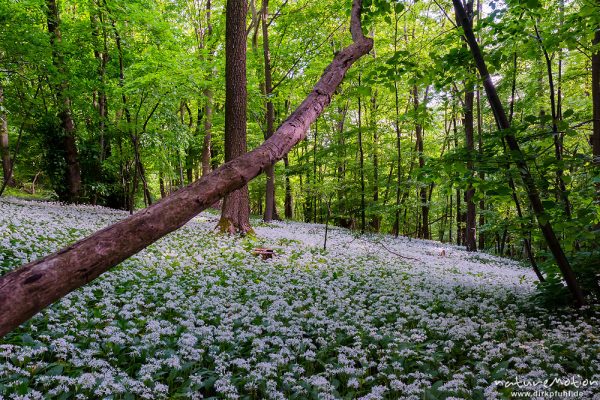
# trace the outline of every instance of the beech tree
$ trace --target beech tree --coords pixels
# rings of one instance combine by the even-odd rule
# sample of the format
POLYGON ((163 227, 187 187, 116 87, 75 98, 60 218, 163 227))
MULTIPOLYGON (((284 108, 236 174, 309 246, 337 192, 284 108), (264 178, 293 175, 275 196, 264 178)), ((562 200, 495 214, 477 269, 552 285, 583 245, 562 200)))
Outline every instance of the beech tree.
MULTIPOLYGON (((225 162, 230 161, 247 152, 246 133, 247 93, 246 82, 246 18, 248 5, 246 0, 227 0, 226 9, 226 61, 225 65, 226 77, 225 124, 225 162)), ((230 193, 224 197, 221 216, 218 227, 221 232, 246 234, 252 231, 249 220, 250 210, 248 188, 245 184, 243 187, 230 193)))
POLYGON ((364 36, 361 25, 361 0, 353 0, 350 28, 354 42, 336 54, 313 89, 298 107, 283 123, 272 136, 259 147, 232 160, 195 182, 162 199, 151 206, 74 244, 46 257, 28 264, 0 277, 0 309, 4 310, 0 317, 0 337, 9 332, 44 308, 68 293, 88 283, 120 262, 143 249, 160 238, 182 226, 192 218, 227 194, 241 188, 290 151, 294 145, 304 138, 309 127, 324 110, 351 65, 373 48, 373 40, 364 36))

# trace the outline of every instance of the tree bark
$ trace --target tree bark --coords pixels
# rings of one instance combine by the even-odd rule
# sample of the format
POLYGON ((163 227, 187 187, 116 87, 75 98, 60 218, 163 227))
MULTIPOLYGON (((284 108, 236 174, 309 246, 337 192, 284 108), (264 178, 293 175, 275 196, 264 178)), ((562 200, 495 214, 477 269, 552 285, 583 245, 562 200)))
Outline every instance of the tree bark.
POLYGON ((381 217, 377 208, 379 200, 379 134, 377 124, 377 91, 374 91, 371 98, 370 127, 373 134, 373 177, 373 204, 375 208, 375 214, 372 218, 371 225, 375 232, 380 232, 381 217))
POLYGON ((12 175, 11 158, 10 160, 9 145, 8 120, 4 104, 4 96, 3 87, 0 81, 0 151, 2 160, 3 178, 6 186, 13 186, 14 182, 12 175))
POLYGON ((363 35, 360 22, 361 0, 353 0, 351 28, 353 43, 337 54, 309 95, 279 128, 273 136, 256 149, 225 164, 208 175, 134 215, 129 217, 53 254, 28 264, 0 278, 0 337, 11 331, 50 304, 94 279, 107 270, 169 233, 182 226, 192 218, 227 194, 242 187, 290 151, 292 147, 305 137, 306 131, 331 101, 331 97, 353 63, 372 49, 373 41, 363 35))
MULTIPOLYGON (((204 135, 201 159, 202 167, 202 176, 209 174, 211 170, 211 161, 212 153, 211 149, 212 135, 213 95, 213 94, 211 89, 207 87, 203 92, 205 100, 204 119, 204 135)), ((206 15, 207 31, 202 36, 202 42, 205 47, 206 45, 206 40, 208 36, 212 35, 211 10, 211 0, 207 0, 206 9, 206 15)), ((206 61, 210 63, 210 59, 206 61)))
POLYGON ((289 171, 289 161, 287 155, 283 158, 286 171, 285 182, 285 188, 284 211, 284 215, 286 219, 293 219, 293 202, 291 184, 288 169, 289 171))
MULTIPOLYGON (((413 98, 416 122, 415 127, 415 131, 417 150, 419 161, 419 168, 421 169, 425 167, 424 151, 423 128, 420 121, 418 88, 415 84, 413 87, 413 98)), ((429 203, 427 197, 427 186, 424 185, 419 188, 419 197, 421 209, 421 219, 422 217, 421 228, 419 231, 419 237, 425 239, 429 239, 429 203)))
MULTIPOLYGON (((474 165, 472 158, 474 155, 474 120, 473 116, 474 98, 474 94, 472 84, 467 81, 465 83, 465 95, 463 105, 463 125, 465 132, 465 145, 468 155, 467 168, 470 172, 470 179, 474 179, 474 165)), ((473 198, 476 193, 470 180, 464 194, 464 198, 466 206, 464 217, 465 226, 464 231, 464 242, 467 251, 477 251, 476 232, 476 207, 473 198)), ((469 17, 468 20, 472 29, 474 15, 473 0, 466 1, 466 11, 469 17)), ((463 48, 466 49, 467 45, 463 37, 463 48)))
MULTIPOLYGON (((225 111, 225 162, 230 161, 246 153, 247 149, 246 136, 247 85, 246 74, 246 17, 248 5, 246 0, 227 0, 226 9, 226 88, 225 111)), ((252 231, 249 220, 250 209, 248 187, 244 186, 224 197, 221 216, 217 227, 221 232, 233 234, 238 233, 244 235, 252 231)))
MULTIPOLYGON (((480 89, 479 85, 476 92, 477 112, 477 120, 478 142, 478 153, 481 158, 483 155, 483 140, 482 125, 483 125, 481 109, 480 89)), ((483 227, 485 223, 485 218, 484 214, 485 208, 485 202, 483 196, 479 202, 479 211, 480 209, 479 220, 478 243, 478 248, 482 251, 485 247, 485 235, 483 232, 483 227)), ((479 172, 479 177, 482 182, 485 180, 485 171, 479 172)))
MULTIPOLYGON (((464 118, 463 122, 465 130, 466 148, 468 155, 467 167, 470 172, 470 179, 474 179, 474 164, 472 160, 475 148, 474 143, 474 120, 473 115, 474 97, 474 93, 471 86, 467 83, 465 95, 464 110, 464 118)), ((465 239, 466 251, 477 251, 476 232, 476 206, 473 198, 475 194, 475 189, 470 181, 465 192, 466 214, 465 239)))
MULTIPOLYGON (((393 228, 394 237, 398 237, 400 232, 400 205, 401 193, 402 171, 402 157, 401 140, 400 117, 398 82, 397 78, 398 74, 397 67, 395 64, 394 85, 394 91, 395 117, 394 124, 396 136, 397 169, 396 184, 395 218, 393 228)), ((398 17, 395 13, 394 38, 394 51, 397 52, 398 32, 398 17)))
POLYGON ((453 0, 453 4, 460 23, 463 29, 465 38, 470 48, 478 70, 482 79, 485 90, 498 127, 503 133, 510 150, 511 157, 519 170, 523 184, 526 190, 540 228, 548 246, 554 257, 557 264, 561 271, 567 285, 573 296, 576 306, 585 305, 585 299, 573 271, 549 220, 549 216, 545 211, 540 198, 539 193, 519 145, 515 137, 510 130, 510 124, 489 73, 483 55, 471 28, 468 18, 460 0, 453 0))
MULTIPOLYGON (((360 181, 361 187, 361 201, 360 205, 361 215, 361 233, 365 232, 366 219, 365 210, 366 206, 365 201, 365 185, 364 162, 364 153, 362 131, 362 111, 361 96, 359 93, 358 100, 358 134, 359 156, 360 181)), ((361 80, 359 73, 358 82, 360 88, 361 80)))
POLYGON ((63 133, 62 141, 66 166, 66 175, 65 173, 67 191, 65 200, 71 202, 75 202, 79 201, 82 187, 80 166, 78 158, 78 152, 76 144, 76 131, 71 109, 71 101, 69 97, 66 93, 68 89, 68 84, 65 75, 64 59, 62 53, 59 49, 62 38, 60 28, 60 20, 56 0, 46 0, 47 12, 47 24, 50 37, 50 43, 52 50, 52 56, 53 64, 57 71, 57 82, 54 86, 54 89, 58 103, 59 109, 59 116, 63 133))
MULTIPOLYGON (((597 47, 592 56, 592 86, 593 108, 593 123, 592 146, 593 147, 592 152, 595 166, 600 166, 600 48, 597 47)), ((595 35, 593 41, 593 46, 600 46, 600 23, 596 28, 595 35)), ((600 182, 596 186, 596 201, 600 203, 600 182)), ((600 0, 596 2, 600 4, 600 0)))
POLYGON ((108 146, 106 135, 106 122, 108 114, 108 102, 106 92, 106 69, 109 58, 107 40, 107 35, 102 10, 100 5, 95 2, 96 10, 90 12, 90 18, 92 30, 92 34, 94 49, 94 56, 98 64, 97 70, 98 78, 98 100, 95 106, 98 113, 98 141, 100 149, 99 156, 99 171, 96 173, 101 173, 102 167, 102 163, 106 157, 106 150, 108 146), (102 38, 102 44, 99 43, 102 38))

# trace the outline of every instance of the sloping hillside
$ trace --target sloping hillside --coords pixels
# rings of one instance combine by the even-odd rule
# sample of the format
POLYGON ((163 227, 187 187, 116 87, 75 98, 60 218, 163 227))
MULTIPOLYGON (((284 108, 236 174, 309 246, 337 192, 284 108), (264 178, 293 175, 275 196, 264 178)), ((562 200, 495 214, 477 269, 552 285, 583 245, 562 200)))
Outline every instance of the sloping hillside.
MULTIPOLYGON (((384 236, 358 236, 336 227, 329 232, 327 251, 323 251, 324 227, 320 225, 282 222, 266 225, 254 220, 257 238, 233 238, 212 233, 218 217, 206 212, 180 230, 169 235, 84 288, 75 291, 0 341, 0 398, 124 398, 335 399, 504 398, 526 389, 517 387, 526 382, 550 379, 537 390, 579 390, 583 399, 600 395, 600 315, 589 310, 552 312, 528 305, 535 275, 515 262, 483 254, 473 254, 441 243, 384 236), (266 261, 251 254, 256 247, 274 248, 276 256, 266 261), (560 386, 553 378, 572 381, 560 386)), ((128 214, 103 208, 1 199, 0 204, 0 274, 57 249, 128 214)))

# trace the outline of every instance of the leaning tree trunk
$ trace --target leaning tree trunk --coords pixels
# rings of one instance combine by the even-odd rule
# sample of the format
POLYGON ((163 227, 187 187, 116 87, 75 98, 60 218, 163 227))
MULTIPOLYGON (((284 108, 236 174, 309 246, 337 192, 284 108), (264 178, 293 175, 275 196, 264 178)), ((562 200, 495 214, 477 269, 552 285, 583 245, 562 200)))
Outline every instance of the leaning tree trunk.
POLYGON ((305 137, 306 131, 330 102, 331 97, 353 63, 372 49, 373 41, 363 35, 360 22, 361 1, 353 0, 351 28, 353 43, 337 54, 309 95, 269 139, 256 149, 225 164, 208 175, 141 211, 49 256, 28 264, 0 278, 0 336, 6 334, 53 302, 89 282, 120 262, 133 255, 167 234, 181 227, 192 218, 227 194, 242 187, 288 153, 292 147, 305 137))
POLYGON ((63 132, 62 143, 64 151, 64 156, 66 164, 66 172, 65 176, 67 189, 66 200, 70 202, 75 202, 79 200, 81 190, 82 186, 81 181, 81 174, 75 135, 75 126, 71 110, 71 100, 67 94, 68 84, 65 78, 65 72, 64 59, 61 51, 59 50, 62 39, 60 28, 60 20, 56 0, 47 0, 47 24, 50 37, 50 43, 52 50, 52 57, 53 63, 58 75, 57 82, 54 86, 54 90, 59 104, 59 115, 61 122, 61 127, 63 132))
MULTIPOLYGON (((246 111, 247 107, 246 66, 246 16, 248 6, 246 0, 227 0, 226 9, 226 88, 225 111, 225 162, 230 161, 246 153, 247 149, 246 136, 246 111)), ((224 198, 220 220, 217 227, 221 232, 246 234, 252 231, 249 220, 250 209, 248 187, 245 185, 239 189, 229 194, 224 198)))
POLYGON ((467 15, 460 0, 452 0, 460 25, 463 29, 465 38, 468 43, 485 88, 489 103, 499 128, 502 132, 510 150, 511 157, 519 170, 523 184, 525 188, 540 228, 548 246, 554 257, 557 264, 561 271, 567 285, 572 294, 577 306, 585 305, 585 299, 569 262, 554 231, 541 201, 537 187, 516 138, 510 130, 510 125, 504 109, 488 71, 483 55, 475 37, 467 15))

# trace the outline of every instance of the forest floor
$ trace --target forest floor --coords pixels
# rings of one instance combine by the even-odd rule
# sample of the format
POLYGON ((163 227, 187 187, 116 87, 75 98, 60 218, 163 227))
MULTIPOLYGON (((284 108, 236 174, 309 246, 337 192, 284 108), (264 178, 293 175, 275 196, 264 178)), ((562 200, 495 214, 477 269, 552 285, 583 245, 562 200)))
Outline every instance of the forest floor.
MULTIPOLYGON (((280 399, 475 399, 516 398, 525 393, 533 398, 552 398, 542 393, 569 391, 583 399, 600 398, 600 311, 547 310, 532 304, 535 274, 517 262, 480 253, 473 254, 443 243, 377 235, 357 236, 346 229, 330 229, 327 250, 323 250, 324 226, 314 224, 253 221, 256 238, 237 238, 214 234, 218 215, 205 212, 178 231, 172 233, 83 288, 73 292, 0 341, 0 399, 177 398, 280 399), (265 261, 251 253, 260 246, 275 250, 275 256, 265 261), (537 383, 536 388, 522 386, 537 383)), ((128 215, 124 212, 89 206, 68 206, 10 198, 0 200, 0 276, 21 264, 49 253, 128 215)))

